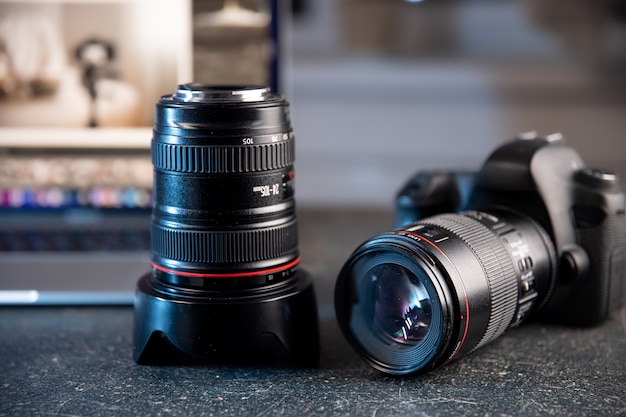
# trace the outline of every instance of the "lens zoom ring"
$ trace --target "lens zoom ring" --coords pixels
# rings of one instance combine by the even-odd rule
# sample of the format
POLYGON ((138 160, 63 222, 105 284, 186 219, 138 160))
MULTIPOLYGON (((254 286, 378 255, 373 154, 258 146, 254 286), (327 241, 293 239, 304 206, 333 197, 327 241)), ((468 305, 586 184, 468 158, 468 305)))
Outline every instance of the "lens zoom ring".
POLYGON ((430 223, 439 226, 456 235, 475 253, 485 272, 489 285, 491 300, 491 309, 488 324, 483 337, 474 349, 476 349, 501 335, 509 326, 515 313, 517 305, 517 276, 509 255, 505 248, 494 232, 484 225, 471 218, 454 214, 437 216, 430 223))
POLYGON ((297 248, 297 222, 291 222, 287 224, 270 228, 242 231, 193 231, 167 228, 156 225, 152 225, 151 240, 152 254, 175 261, 197 263, 242 263, 259 261, 282 257, 291 253, 297 248))
POLYGON ((294 139, 290 139, 281 142, 257 145, 235 146, 195 146, 164 143, 153 141, 152 146, 152 161, 155 169, 189 173, 201 173, 205 174, 218 173, 237 173, 265 171, 279 169, 293 164, 295 157, 294 139))

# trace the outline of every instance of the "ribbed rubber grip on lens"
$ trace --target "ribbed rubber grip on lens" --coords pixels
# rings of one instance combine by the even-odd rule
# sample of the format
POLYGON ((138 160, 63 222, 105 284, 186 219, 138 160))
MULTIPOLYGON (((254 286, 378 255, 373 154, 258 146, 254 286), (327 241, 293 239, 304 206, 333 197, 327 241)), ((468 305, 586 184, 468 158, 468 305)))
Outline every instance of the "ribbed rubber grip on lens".
POLYGON ((240 231, 196 231, 181 229, 174 229, 152 224, 151 243, 152 253, 163 258, 182 262, 203 263, 242 263, 259 261, 283 257, 292 253, 297 247, 297 222, 294 221, 274 227, 240 231))
POLYGON ((484 334, 474 350, 499 336, 506 330, 512 321, 517 307, 518 289, 517 278, 514 266, 508 253, 496 233, 483 224, 473 218, 455 214, 445 214, 429 218, 428 224, 437 225, 458 236, 475 254, 482 266, 488 282, 491 301, 490 317, 484 334))
POLYGON ((152 161, 155 169, 189 173, 237 173, 266 171, 283 168, 293 164, 295 157, 294 139, 290 139, 281 142, 255 145, 229 146, 196 146, 164 143, 153 141, 152 146, 152 161))

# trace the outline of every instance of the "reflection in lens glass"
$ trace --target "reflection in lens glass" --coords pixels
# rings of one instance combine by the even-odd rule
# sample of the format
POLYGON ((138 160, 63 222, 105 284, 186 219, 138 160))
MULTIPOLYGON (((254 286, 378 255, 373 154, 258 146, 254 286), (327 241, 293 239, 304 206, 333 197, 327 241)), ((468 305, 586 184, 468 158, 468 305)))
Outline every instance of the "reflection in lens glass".
POLYGON ((350 330, 356 341, 380 367, 384 367, 388 372, 401 374, 417 370, 428 364, 437 352, 442 339, 443 327, 443 312, 441 303, 430 272, 415 259, 397 251, 381 251, 363 255, 353 264, 350 273, 355 295, 350 312, 349 324, 350 330))
POLYGON ((431 322, 432 313, 428 292, 416 276, 405 268, 397 265, 381 264, 368 271, 372 281, 371 294, 375 299, 373 303, 373 327, 376 333, 399 343, 417 344, 422 341, 428 332, 431 322))

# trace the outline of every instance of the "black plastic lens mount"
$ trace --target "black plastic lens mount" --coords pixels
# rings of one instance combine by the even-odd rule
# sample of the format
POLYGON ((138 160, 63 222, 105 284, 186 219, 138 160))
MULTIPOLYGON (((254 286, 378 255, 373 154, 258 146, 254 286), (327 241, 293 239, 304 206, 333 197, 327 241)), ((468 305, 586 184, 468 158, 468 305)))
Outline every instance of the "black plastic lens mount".
POLYGON ((336 285, 335 304, 337 319, 344 334, 355 349, 374 368, 392 375, 426 372, 473 351, 500 336, 505 330, 522 322, 533 312, 541 308, 549 298, 555 285, 556 261, 555 249, 546 232, 532 220, 509 212, 491 211, 439 215, 428 218, 401 229, 372 238, 359 247, 348 260, 341 271, 336 285))
POLYGON ((154 204, 151 225, 151 255, 152 271, 139 281, 135 307, 135 360, 141 363, 168 362, 174 359, 219 361, 223 359, 234 360, 239 356, 251 357, 250 346, 256 351, 282 350, 299 363, 316 361, 319 349, 316 308, 311 279, 299 266, 297 223, 294 196, 294 136, 291 125, 288 104, 284 98, 264 87, 248 86, 208 86, 197 84, 180 85, 171 96, 165 96, 157 103, 152 144, 152 160, 154 168, 154 204))

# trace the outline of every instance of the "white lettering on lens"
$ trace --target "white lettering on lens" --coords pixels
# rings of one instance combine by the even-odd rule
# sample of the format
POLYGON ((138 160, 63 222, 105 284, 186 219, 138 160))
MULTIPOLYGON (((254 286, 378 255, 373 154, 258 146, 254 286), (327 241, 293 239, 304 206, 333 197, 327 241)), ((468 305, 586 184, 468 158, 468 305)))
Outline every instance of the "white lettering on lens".
POLYGON ((262 186, 254 186, 253 188, 253 192, 256 192, 261 194, 261 197, 268 197, 270 194, 270 189, 268 185, 264 185, 262 186))
POLYGON ((281 191, 281 188, 279 183, 275 183, 277 184, 254 186, 252 190, 253 192, 260 193, 261 197, 266 197, 279 195, 281 191))

